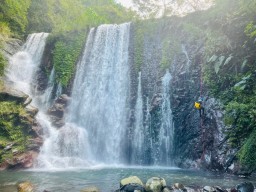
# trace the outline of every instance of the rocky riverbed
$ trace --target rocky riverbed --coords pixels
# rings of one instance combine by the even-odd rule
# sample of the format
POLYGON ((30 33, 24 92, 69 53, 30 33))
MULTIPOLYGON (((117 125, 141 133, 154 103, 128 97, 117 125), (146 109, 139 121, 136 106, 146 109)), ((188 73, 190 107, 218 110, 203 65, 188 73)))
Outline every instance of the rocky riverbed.
MULTIPOLYGON (((160 177, 152 177, 148 179, 146 183, 143 183, 141 179, 136 176, 128 176, 130 177, 123 178, 120 182, 120 188, 115 190, 102 190, 95 186, 87 187, 79 191, 82 192, 252 192, 256 191, 253 184, 250 182, 243 182, 236 185, 230 188, 226 188, 219 186, 190 186, 186 186, 181 183, 172 183, 174 184, 167 183, 165 179, 160 177)), ((39 191, 35 185, 28 181, 24 181, 12 186, 12 191, 25 192, 34 192, 39 191)), ((52 192, 52 190, 45 189, 41 192, 52 192)), ((66 191, 71 191, 69 190, 63 190, 66 191)))

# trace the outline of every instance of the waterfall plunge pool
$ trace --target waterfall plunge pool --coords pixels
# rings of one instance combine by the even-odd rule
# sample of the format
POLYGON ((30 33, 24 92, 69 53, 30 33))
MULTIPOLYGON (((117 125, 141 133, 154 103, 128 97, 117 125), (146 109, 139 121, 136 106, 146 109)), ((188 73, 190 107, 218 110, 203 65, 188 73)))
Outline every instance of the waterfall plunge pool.
POLYGON ((55 170, 40 170, 18 171, 4 171, 0 172, 0 192, 11 192, 15 191, 15 184, 24 181, 31 181, 35 186, 37 192, 42 192, 45 190, 52 192, 78 192, 82 189, 92 186, 96 186, 103 192, 113 192, 118 189, 120 180, 126 177, 137 175, 144 183, 153 176, 162 177, 166 180, 168 186, 178 182, 188 187, 202 187, 206 185, 213 186, 219 186, 229 188, 234 187, 238 184, 245 181, 249 181, 256 185, 256 179, 252 178, 246 179, 228 175, 216 174, 206 172, 187 170, 173 168, 153 167, 155 168, 147 167, 122 167, 124 168, 96 167, 98 168, 86 169, 77 169, 55 170))

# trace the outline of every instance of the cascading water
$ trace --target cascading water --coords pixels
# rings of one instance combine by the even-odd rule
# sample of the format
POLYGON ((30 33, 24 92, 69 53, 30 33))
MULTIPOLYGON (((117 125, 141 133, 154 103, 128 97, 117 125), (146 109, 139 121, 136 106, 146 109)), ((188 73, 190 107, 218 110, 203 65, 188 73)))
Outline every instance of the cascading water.
POLYGON ((172 163, 171 157, 172 157, 173 142, 174 128, 173 122, 173 118, 170 101, 170 87, 171 75, 168 70, 162 79, 162 81, 163 97, 161 109, 162 117, 160 132, 160 143, 161 149, 159 154, 160 158, 160 162, 164 165, 171 165, 172 163))
POLYGON ((165 75, 162 78, 162 94, 160 113, 159 117, 160 121, 160 125, 157 129, 159 130, 151 130, 151 136, 150 141, 152 153, 151 156, 153 165, 172 165, 172 155, 173 141, 174 129, 172 113, 170 102, 170 87, 171 75, 168 70, 165 75))
POLYGON ((138 82, 137 94, 137 98, 134 109, 134 117, 133 130, 131 133, 131 163, 137 165, 173 166, 172 156, 173 152, 173 141, 174 129, 170 98, 170 85, 172 77, 169 71, 166 71, 165 75, 161 78, 162 85, 159 93, 155 94, 154 105, 150 104, 148 97, 144 97, 146 101, 143 101, 143 94, 141 76, 141 72, 139 73, 138 82), (145 105, 145 110, 143 107, 143 102, 145 105))
POLYGON ((11 82, 14 88, 20 90, 24 92, 32 97, 34 96, 34 89, 36 84, 35 75, 37 71, 40 64, 44 49, 45 45, 45 42, 48 35, 47 33, 36 33, 29 35, 26 42, 23 47, 21 51, 17 53, 12 57, 10 61, 10 65, 8 67, 6 72, 7 80, 11 82))
MULTIPOLYGON (((55 73, 53 68, 49 78, 48 86, 44 93, 40 95, 36 95, 33 84, 36 72, 40 63, 45 44, 45 40, 48 34, 43 33, 30 35, 24 47, 23 51, 16 54, 13 58, 7 74, 9 80, 14 82, 15 87, 27 92, 33 99, 33 105, 39 108, 39 112, 37 116, 38 121, 44 129, 44 143, 38 158, 38 167, 50 168, 85 167, 94 163, 121 164, 128 161, 126 151, 128 144, 128 122, 130 111, 130 70, 128 58, 130 24, 126 23, 119 25, 104 25, 91 29, 88 36, 84 52, 78 64, 72 92, 71 102, 69 106, 69 112, 66 116, 66 122, 64 126, 58 129, 52 126, 45 113, 50 104, 52 99, 53 83, 55 73), (22 70, 13 70, 22 66, 22 70), (27 71, 21 74, 20 71, 27 71), (19 66, 18 63, 24 64, 19 66)), ((138 78, 137 99, 134 110, 135 120, 131 137, 133 141, 130 143, 132 150, 130 156, 131 164, 140 165, 144 165, 148 158, 152 160, 150 164, 157 165, 171 165, 173 132, 172 113, 170 103, 170 85, 171 75, 167 71, 162 80, 162 99, 159 129, 157 135, 152 135, 151 128, 150 102, 147 96, 147 101, 143 101, 142 93, 141 71, 138 78), (143 103, 145 103, 146 109, 143 111, 143 103), (150 148, 150 156, 148 156, 148 148, 150 148)), ((57 87, 59 94, 61 93, 61 86, 57 87)))
POLYGON ((128 23, 118 25, 102 25, 96 28, 90 30, 84 52, 80 60, 77 65, 77 70, 74 82, 69 111, 66 118, 66 123, 61 129, 57 130, 49 125, 45 125, 48 129, 48 137, 46 138, 39 157, 39 166, 50 168, 79 167, 89 166, 93 163, 121 163, 125 160, 122 152, 125 139, 125 133, 127 125, 128 106, 129 86, 130 81, 129 77, 128 54, 130 24, 128 23))
POLYGON ((135 119, 133 136, 132 141, 132 155, 131 153, 132 159, 132 163, 135 164, 143 164, 143 156, 145 148, 144 147, 144 136, 145 132, 143 124, 143 100, 142 96, 141 77, 141 72, 139 72, 138 83, 137 95, 137 99, 135 107, 135 119))
POLYGON ((129 76, 128 53, 130 24, 128 23, 118 25, 104 25, 100 26, 96 29, 92 29, 89 34, 85 50, 82 58, 79 62, 72 93, 72 101, 70 105, 70 113, 68 118, 70 122, 86 129, 89 141, 89 147, 91 150, 91 155, 88 159, 105 163, 121 163, 124 161, 123 146, 125 139, 125 133, 127 125, 129 87, 130 80, 129 76))

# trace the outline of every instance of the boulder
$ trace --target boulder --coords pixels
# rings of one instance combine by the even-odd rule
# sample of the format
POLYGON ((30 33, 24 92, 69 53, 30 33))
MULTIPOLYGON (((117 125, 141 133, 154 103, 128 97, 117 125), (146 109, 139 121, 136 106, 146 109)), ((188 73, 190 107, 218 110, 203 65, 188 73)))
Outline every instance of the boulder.
POLYGON ((254 191, 254 187, 252 183, 250 182, 244 182, 240 184, 239 183, 236 187, 236 190, 239 192, 253 192, 254 191))
POLYGON ((27 105, 25 109, 28 114, 34 117, 38 112, 38 109, 36 107, 29 105, 28 106, 27 105))
POLYGON ((185 187, 186 191, 188 192, 192 192, 201 191, 199 189, 195 189, 187 187, 185 187))
POLYGON ((88 187, 90 188, 86 188, 80 191, 81 192, 100 192, 100 190, 96 187, 88 187))
POLYGON ((141 180, 136 176, 130 176, 130 177, 122 179, 120 183, 120 188, 121 188, 126 185, 131 184, 138 184, 142 186, 143 186, 143 184, 141 180))
POLYGON ((22 92, 11 88, 6 87, 0 90, 0 101, 14 101, 19 104, 24 104, 29 97, 28 95, 22 92))
POLYGON ((124 185, 121 189, 120 187, 120 191, 119 189, 118 192, 146 192, 145 188, 141 185, 139 184, 126 184, 128 185, 124 185))
POLYGON ((165 188, 161 191, 164 192, 173 192, 173 188, 171 187, 163 187, 165 188))
POLYGON ((57 99, 56 102, 57 103, 59 103, 65 105, 63 106, 67 106, 67 105, 71 98, 65 94, 60 95, 57 99))
POLYGON ((48 115, 50 116, 53 126, 58 127, 58 128, 63 126, 65 123, 64 119, 64 115, 66 110, 67 105, 70 99, 71 98, 64 94, 57 99, 56 100, 52 107, 48 110, 48 115))
POLYGON ((29 150, 38 151, 39 153, 40 148, 43 144, 43 139, 40 137, 36 137, 38 138, 32 138, 28 140, 29 144, 28 143, 27 147, 29 150))
POLYGON ((6 168, 11 169, 29 168, 33 167, 34 160, 35 160, 38 155, 38 153, 34 151, 27 151, 29 152, 21 153, 16 152, 18 153, 12 158, 11 159, 7 159, 5 163, 7 163, 7 164, 6 168))
POLYGON ((32 101, 32 98, 30 97, 29 96, 23 104, 25 106, 29 105, 32 101))
POLYGON ((27 181, 25 182, 21 182, 23 183, 18 184, 18 192, 34 192, 35 191, 33 186, 32 183, 31 183, 27 181))
POLYGON ((145 187, 147 191, 152 192, 161 192, 166 186, 166 182, 163 178, 157 177, 153 177, 149 179, 146 184, 146 187, 145 187))
POLYGON ((204 192, 216 192, 216 189, 213 187, 209 186, 205 186, 203 189, 204 192))
POLYGON ((185 189, 184 185, 179 183, 176 183, 172 186, 176 189, 185 190, 185 189))

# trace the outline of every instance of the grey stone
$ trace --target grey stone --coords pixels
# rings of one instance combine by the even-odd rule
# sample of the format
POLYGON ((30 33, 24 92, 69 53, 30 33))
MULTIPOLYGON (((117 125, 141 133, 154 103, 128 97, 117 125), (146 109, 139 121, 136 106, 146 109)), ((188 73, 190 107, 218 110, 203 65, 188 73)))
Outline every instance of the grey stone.
POLYGON ((121 188, 126 185, 131 184, 138 184, 142 186, 143 186, 143 184, 141 180, 136 176, 130 176, 130 177, 122 179, 120 182, 120 188, 121 188))
POLYGON ((147 191, 152 192, 161 192, 164 188, 165 186, 166 188, 166 182, 163 178, 157 177, 153 177, 149 179, 146 184, 146 187, 145 187, 147 191))

